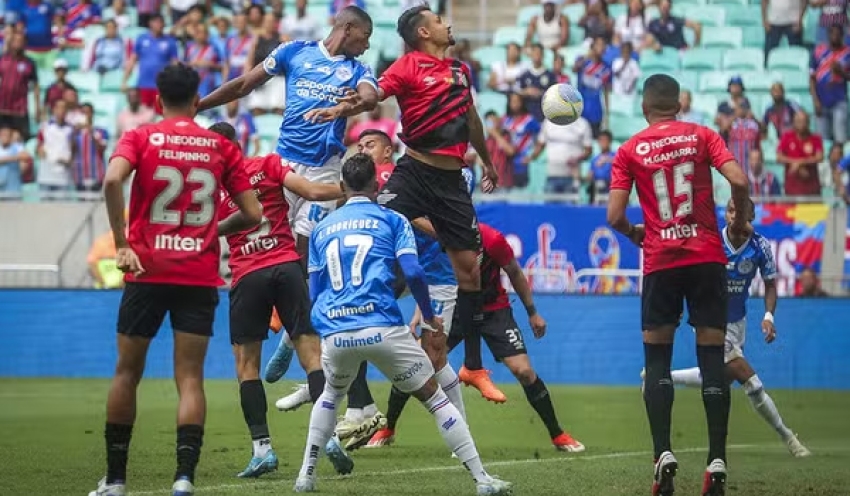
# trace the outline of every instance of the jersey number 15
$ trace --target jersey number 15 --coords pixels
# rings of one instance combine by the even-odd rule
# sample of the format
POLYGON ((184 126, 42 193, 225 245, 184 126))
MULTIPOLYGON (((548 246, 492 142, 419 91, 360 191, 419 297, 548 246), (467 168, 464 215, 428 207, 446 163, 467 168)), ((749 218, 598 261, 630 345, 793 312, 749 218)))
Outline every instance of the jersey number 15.
POLYGON ((674 218, 678 218, 690 215, 693 211, 693 199, 692 184, 688 177, 694 173, 694 162, 687 162, 672 167, 673 181, 673 192, 672 199, 669 191, 666 170, 661 169, 652 174, 653 186, 657 202, 659 216, 662 221, 667 222, 674 218), (671 201, 682 196, 686 197, 678 203, 674 213, 671 201))
MULTIPOLYGON (((373 237, 368 235, 358 234, 350 234, 342 237, 342 245, 346 248, 355 247, 355 252, 351 263, 350 272, 350 283, 356 287, 362 285, 363 281, 363 266, 367 255, 373 245, 373 237)), ((334 291, 341 291, 344 286, 344 279, 341 254, 340 239, 336 238, 330 242, 325 252, 327 267, 331 282, 331 286, 334 291)))

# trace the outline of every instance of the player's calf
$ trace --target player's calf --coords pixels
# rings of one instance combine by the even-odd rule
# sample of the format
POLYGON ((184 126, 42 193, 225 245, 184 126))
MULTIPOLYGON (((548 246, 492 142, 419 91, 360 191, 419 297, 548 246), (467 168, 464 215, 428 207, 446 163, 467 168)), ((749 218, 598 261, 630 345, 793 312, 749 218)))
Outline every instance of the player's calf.
POLYGON ((709 452, 708 463, 718 459, 726 462, 726 443, 728 431, 728 421, 731 401, 729 382, 726 375, 725 358, 724 351, 725 333, 722 329, 708 328, 697 329, 697 358, 703 382, 702 387, 703 402, 707 417, 709 440, 709 452))

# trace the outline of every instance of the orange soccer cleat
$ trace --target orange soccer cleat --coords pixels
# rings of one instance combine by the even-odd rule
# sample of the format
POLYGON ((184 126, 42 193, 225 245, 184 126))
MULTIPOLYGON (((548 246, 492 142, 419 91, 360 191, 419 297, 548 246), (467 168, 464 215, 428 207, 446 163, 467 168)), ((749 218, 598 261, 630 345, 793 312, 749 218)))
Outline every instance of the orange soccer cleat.
POLYGON ((563 432, 561 434, 551 439, 555 448, 560 451, 564 451, 573 453, 577 453, 585 451, 585 446, 581 443, 573 438, 570 434, 563 432))
POLYGON ((497 403, 503 403, 507 401, 506 395, 498 389, 489 377, 491 372, 485 369, 475 370, 469 370, 463 365, 458 374, 459 380, 468 386, 472 386, 480 391, 483 397, 489 401, 497 403))

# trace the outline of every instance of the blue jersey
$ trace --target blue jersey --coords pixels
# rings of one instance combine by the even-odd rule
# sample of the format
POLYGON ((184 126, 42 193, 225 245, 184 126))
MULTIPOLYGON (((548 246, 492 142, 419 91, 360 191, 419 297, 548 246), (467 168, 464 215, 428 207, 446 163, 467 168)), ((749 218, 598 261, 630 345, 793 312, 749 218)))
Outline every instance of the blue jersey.
POLYGON ((337 98, 345 94, 347 90, 355 90, 361 84, 371 84, 377 89, 377 83, 370 69, 356 59, 329 55, 322 41, 291 41, 282 44, 269 54, 262 65, 269 75, 286 77, 286 103, 276 151, 282 158, 302 165, 320 167, 334 157, 341 157, 346 151, 343 141, 347 119, 339 119, 330 123, 311 123, 304 119, 304 114, 311 110, 331 107, 336 104, 337 98))
POLYGON ((743 245, 736 249, 731 246, 727 234, 727 229, 722 230, 724 249, 728 259, 727 266, 728 288, 728 322, 738 322, 746 316, 746 303, 749 297, 750 286, 758 270, 763 280, 774 280, 777 274, 776 266, 769 242, 761 235, 754 233, 743 245))
POLYGON ((393 286, 397 258, 406 254, 417 255, 417 249, 412 227, 404 217, 365 198, 354 198, 319 222, 310 238, 308 270, 311 274, 312 292, 316 295, 311 314, 312 323, 317 332, 324 337, 340 332, 355 331, 371 327, 398 326, 405 325, 404 317, 396 301, 393 286))

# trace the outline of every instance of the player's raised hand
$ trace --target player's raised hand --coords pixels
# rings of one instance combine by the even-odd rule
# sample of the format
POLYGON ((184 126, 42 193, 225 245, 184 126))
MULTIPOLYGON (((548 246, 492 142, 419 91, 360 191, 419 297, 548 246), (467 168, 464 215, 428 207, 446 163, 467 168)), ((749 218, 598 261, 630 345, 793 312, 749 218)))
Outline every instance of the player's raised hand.
POLYGON ((770 344, 775 340, 776 336, 776 331, 775 326, 773 321, 767 320, 762 320, 762 331, 764 335, 766 343, 770 344))
POLYGON ((535 338, 540 339, 545 335, 547 326, 546 322, 538 313, 529 317, 529 323, 534 334, 535 338))
POLYGON ((131 248, 127 247, 128 248, 118 248, 116 255, 116 267, 123 272, 132 274, 137 277, 145 272, 145 270, 141 264, 139 258, 131 248))

